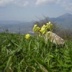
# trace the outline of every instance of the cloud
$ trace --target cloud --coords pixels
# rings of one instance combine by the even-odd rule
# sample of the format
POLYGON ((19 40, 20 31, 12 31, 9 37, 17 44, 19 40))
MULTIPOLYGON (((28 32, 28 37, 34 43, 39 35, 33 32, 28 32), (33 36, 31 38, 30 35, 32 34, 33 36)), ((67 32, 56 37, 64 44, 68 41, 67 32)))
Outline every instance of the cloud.
POLYGON ((51 3, 57 0, 37 0, 36 3, 36 5, 38 5, 46 3, 51 3))
POLYGON ((15 0, 14 3, 15 4, 19 6, 23 6, 22 7, 29 5, 29 1, 25 0, 15 0))
POLYGON ((30 3, 27 1, 25 1, 23 5, 24 6, 26 6, 30 3))
POLYGON ((19 6, 24 7, 30 5, 34 5, 32 6, 36 5, 36 6, 44 4, 48 4, 53 3, 58 5, 69 11, 72 11, 72 0, 0 0, 0 6, 6 6, 6 5, 11 3, 14 4, 18 5, 19 6))
POLYGON ((36 5, 42 4, 47 2, 47 0, 37 0, 36 3, 36 5))
POLYGON ((15 0, 0 0, 0 6, 3 6, 15 0))
POLYGON ((11 3, 21 6, 26 6, 30 3, 26 0, 0 0, 0 6, 4 6, 10 3, 11 3))
POLYGON ((72 11, 72 0, 36 0, 36 3, 35 3, 38 7, 38 5, 47 4, 53 3, 58 5, 64 8, 65 10, 72 11))
POLYGON ((72 11, 72 1, 70 0, 57 0, 56 4, 57 4, 64 8, 65 10, 72 11))

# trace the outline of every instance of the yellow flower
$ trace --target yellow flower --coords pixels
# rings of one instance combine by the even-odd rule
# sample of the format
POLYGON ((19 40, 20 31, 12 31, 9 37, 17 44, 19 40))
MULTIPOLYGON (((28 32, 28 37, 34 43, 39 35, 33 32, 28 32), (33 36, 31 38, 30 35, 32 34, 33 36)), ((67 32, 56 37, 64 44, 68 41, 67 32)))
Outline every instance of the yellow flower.
POLYGON ((42 27, 41 28, 40 32, 43 34, 45 34, 47 30, 45 29, 47 28, 42 27))
POLYGON ((41 28, 36 25, 34 25, 33 30, 35 32, 39 32, 40 29, 41 28))
POLYGON ((43 25, 42 28, 46 28, 46 25, 43 25))
POLYGON ((25 37, 27 39, 28 39, 32 36, 30 34, 26 34, 25 37))
POLYGON ((46 26, 48 30, 52 30, 53 28, 53 24, 51 22, 47 22, 49 23, 46 23, 46 26))
POLYGON ((35 28, 37 29, 37 33, 40 29, 40 27, 35 28))
POLYGON ((48 23, 51 24, 50 20, 48 23))
POLYGON ((48 23, 45 24, 51 24, 50 20, 48 23))
POLYGON ((35 24, 34 27, 37 27, 37 24, 35 24))

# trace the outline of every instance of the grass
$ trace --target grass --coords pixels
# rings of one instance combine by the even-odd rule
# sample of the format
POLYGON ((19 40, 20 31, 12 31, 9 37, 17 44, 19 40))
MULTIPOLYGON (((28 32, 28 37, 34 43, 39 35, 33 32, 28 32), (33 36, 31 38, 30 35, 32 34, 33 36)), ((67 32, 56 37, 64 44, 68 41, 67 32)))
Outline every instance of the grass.
POLYGON ((1 33, 0 34, 0 72, 72 72, 72 41, 69 40, 68 42, 67 40, 64 46, 56 46, 48 41, 47 44, 45 42, 43 38, 41 37, 36 36, 32 36, 29 40, 26 40, 24 37, 24 35, 15 34, 1 33))

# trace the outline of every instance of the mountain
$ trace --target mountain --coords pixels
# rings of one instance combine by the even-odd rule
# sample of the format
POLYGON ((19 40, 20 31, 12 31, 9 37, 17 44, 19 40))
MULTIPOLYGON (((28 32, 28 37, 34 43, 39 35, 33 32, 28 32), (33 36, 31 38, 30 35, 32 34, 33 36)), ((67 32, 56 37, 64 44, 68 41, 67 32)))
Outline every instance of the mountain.
POLYGON ((72 18, 72 14, 67 13, 58 17, 56 18, 64 18, 65 19, 72 18))
POLYGON ((30 31, 31 31, 33 23, 31 22, 26 22, 14 21, 0 21, 0 32, 9 31, 7 32, 18 33, 26 33, 30 31))
MULTIPOLYGON (((26 33, 31 32, 33 24, 33 22, 29 22, 15 21, 0 21, 0 32, 7 31, 14 33, 26 33)), ((67 29, 71 29, 72 31, 72 14, 67 13, 65 14, 55 18, 45 18, 49 20, 50 20, 54 23, 58 25, 63 28, 67 29)), ((46 20, 45 19, 45 21, 46 21, 46 20)), ((42 21, 41 20, 41 22, 42 22, 42 21)))
POLYGON ((60 16, 56 18, 50 18, 51 21, 59 25, 64 28, 68 29, 72 29, 72 14, 67 13, 65 14, 60 16))

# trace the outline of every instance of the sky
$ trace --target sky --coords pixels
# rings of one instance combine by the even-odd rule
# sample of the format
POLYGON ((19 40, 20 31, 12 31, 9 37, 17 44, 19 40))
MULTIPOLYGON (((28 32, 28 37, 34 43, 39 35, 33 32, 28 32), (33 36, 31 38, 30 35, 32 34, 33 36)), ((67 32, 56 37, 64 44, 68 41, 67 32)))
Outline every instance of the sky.
POLYGON ((9 20, 24 21, 30 21, 37 20, 41 19, 45 17, 57 17, 63 14, 67 13, 71 13, 72 15, 72 0, 0 0, 0 20, 9 20))

